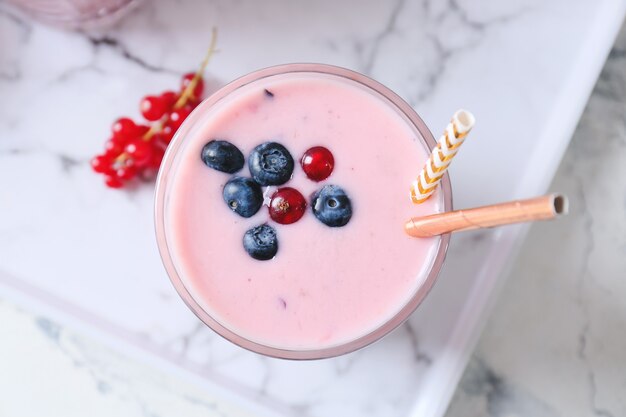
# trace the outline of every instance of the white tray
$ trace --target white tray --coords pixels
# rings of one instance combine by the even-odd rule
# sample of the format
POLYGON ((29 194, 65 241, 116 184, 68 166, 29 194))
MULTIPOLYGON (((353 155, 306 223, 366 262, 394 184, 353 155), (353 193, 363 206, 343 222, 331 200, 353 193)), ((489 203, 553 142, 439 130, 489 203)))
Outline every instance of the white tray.
POLYGON ((545 193, 624 15, 625 3, 617 0, 536 2, 520 4, 494 2, 438 4, 425 1, 371 2, 344 1, 298 2, 187 2, 149 3, 109 33, 88 35, 65 33, 7 18, 2 30, 3 52, 0 65, 10 82, 0 81, 3 104, 0 113, 0 292, 95 336, 143 360, 206 385, 213 392, 238 403, 240 395, 258 415, 288 414, 319 416, 442 416, 478 335, 484 315, 526 228, 513 227, 454 236, 443 273, 431 294, 406 325, 366 350, 332 360, 302 363, 263 358, 230 345, 199 324, 176 295, 160 266, 152 226, 152 186, 144 186, 129 193, 106 190, 86 163, 106 139, 109 122, 123 114, 137 115, 136 104, 142 95, 174 87, 181 73, 195 68, 206 47, 211 25, 220 26, 220 51, 209 69, 219 84, 262 66, 295 61, 317 61, 340 65, 368 73, 407 98, 437 135, 455 109, 462 106, 474 111, 479 122, 451 171, 456 207, 466 207, 545 193))

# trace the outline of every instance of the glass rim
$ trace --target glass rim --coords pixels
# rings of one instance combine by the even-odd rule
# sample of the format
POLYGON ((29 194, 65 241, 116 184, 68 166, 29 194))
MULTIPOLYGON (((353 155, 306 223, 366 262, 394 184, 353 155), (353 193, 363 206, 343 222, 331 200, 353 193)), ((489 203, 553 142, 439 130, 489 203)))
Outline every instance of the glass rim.
MULTIPOLYGON (((315 349, 289 349, 279 348, 252 341, 226 327, 204 310, 187 289, 179 275, 167 243, 165 221, 165 207, 168 175, 178 150, 192 128, 210 108, 231 93, 246 85, 261 79, 282 74, 299 73, 315 73, 343 77, 362 85, 381 95, 400 111, 419 132, 429 152, 436 146, 436 140, 422 119, 409 104, 391 90, 380 83, 360 73, 344 68, 326 64, 297 63, 273 66, 255 71, 234 80, 222 87, 202 102, 189 116, 178 130, 167 149, 156 180, 154 209, 155 217, 155 229, 158 249, 168 276, 176 291, 190 310, 206 325, 225 339, 243 348, 262 355, 283 359, 302 360, 322 359, 343 355, 365 347, 387 335, 409 318, 430 291, 442 268, 450 241, 450 233, 441 235, 433 261, 425 279, 412 296, 398 312, 388 320, 373 330, 355 339, 338 345, 315 349)), ((452 190, 448 173, 445 173, 440 182, 444 212, 452 210, 452 190)))

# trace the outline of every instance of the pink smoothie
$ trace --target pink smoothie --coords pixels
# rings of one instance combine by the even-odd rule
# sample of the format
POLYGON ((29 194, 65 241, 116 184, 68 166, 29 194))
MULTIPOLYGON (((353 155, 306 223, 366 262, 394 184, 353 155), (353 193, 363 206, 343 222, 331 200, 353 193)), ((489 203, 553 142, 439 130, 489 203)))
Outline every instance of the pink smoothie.
MULTIPOLYGON (((388 101, 376 92, 353 81, 333 75, 310 73, 291 73, 264 78, 241 87, 212 106, 198 108, 202 114, 194 119, 177 152, 168 180, 165 210, 165 235, 174 266, 184 285, 203 310, 229 330, 254 342, 279 349, 316 350, 344 344, 372 332, 396 315, 421 286, 432 266, 440 238, 418 239, 406 236, 402 226, 409 217, 440 211, 442 205, 440 191, 424 204, 416 206, 409 201, 410 184, 427 158, 428 152, 417 129, 388 101), (293 178, 283 186, 297 188, 310 202, 305 215, 294 224, 280 225, 271 220, 266 206, 250 218, 243 218, 232 212, 222 199, 222 187, 232 176, 206 167, 200 157, 203 146, 212 139, 226 140, 237 146, 246 158, 255 146, 268 141, 279 142, 287 148, 296 162, 293 178), (346 191, 352 202, 353 214, 347 226, 332 228, 320 222, 311 211, 310 196, 325 184, 338 185, 346 191), (275 258, 264 262, 251 258, 243 248, 242 239, 246 230, 266 222, 276 229, 280 247, 275 258), (322 182, 315 182, 307 178, 299 164, 302 154, 312 146, 324 146, 334 154, 335 167, 330 177, 322 182)), ((247 165, 236 175, 250 176, 247 165)), ((277 187, 264 188, 270 195, 277 187)))

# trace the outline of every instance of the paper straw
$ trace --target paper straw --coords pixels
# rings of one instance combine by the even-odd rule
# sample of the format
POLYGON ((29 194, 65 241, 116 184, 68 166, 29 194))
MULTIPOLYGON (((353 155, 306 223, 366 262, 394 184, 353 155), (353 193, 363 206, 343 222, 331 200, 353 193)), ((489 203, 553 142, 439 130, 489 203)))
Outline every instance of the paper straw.
POLYGON ((458 110, 454 114, 450 123, 449 123, 418 177, 413 183, 411 187, 411 200, 416 204, 424 203, 433 193, 456 153, 475 123, 475 117, 469 111, 463 110, 458 110))
POLYGON ((454 211, 422 217, 413 218, 406 222, 405 227, 406 233, 414 237, 430 237, 452 232, 491 227, 515 223, 551 219, 568 213, 568 198, 558 193, 544 196, 525 200, 521 200, 476 208, 454 211))

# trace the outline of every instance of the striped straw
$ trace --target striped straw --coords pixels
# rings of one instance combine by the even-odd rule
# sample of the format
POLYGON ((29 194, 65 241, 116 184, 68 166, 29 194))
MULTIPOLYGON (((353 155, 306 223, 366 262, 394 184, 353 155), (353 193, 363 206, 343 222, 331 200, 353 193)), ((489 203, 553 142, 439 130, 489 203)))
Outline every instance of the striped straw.
POLYGON ((411 200, 416 204, 420 204, 427 200, 434 192, 441 179, 465 138, 475 124, 475 117, 469 111, 463 110, 459 110, 454 113, 451 121, 438 141, 437 145, 433 150, 429 158, 418 177, 412 184, 411 189, 411 200))

